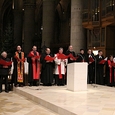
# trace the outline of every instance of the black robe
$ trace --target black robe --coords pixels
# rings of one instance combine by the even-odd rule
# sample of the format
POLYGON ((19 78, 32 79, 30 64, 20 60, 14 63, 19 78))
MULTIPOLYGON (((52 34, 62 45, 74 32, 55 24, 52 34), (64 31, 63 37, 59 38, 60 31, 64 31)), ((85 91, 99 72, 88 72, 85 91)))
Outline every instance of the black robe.
MULTIPOLYGON (((43 84, 44 85, 52 85, 53 81, 53 76, 54 78, 53 71, 55 63, 53 62, 46 62, 45 58, 47 55, 48 54, 43 54, 41 57, 40 61, 42 65, 41 72, 41 81, 43 84)), ((52 57, 52 56, 50 53, 49 55, 52 57)))
POLYGON ((90 63, 89 56, 89 54, 87 54, 86 57, 86 61, 88 64, 88 83, 94 83, 95 81, 95 69, 94 71, 95 67, 95 59, 93 54, 91 54, 91 58, 93 58, 94 62, 90 63))
POLYGON ((110 69, 108 61, 110 61, 112 63, 114 62, 109 60, 107 61, 106 66, 106 71, 105 80, 105 84, 109 86, 115 86, 115 67, 111 66, 111 67, 110 69))
MULTIPOLYGON (((67 50, 65 54, 66 55, 72 54, 75 58, 75 53, 76 52, 72 51, 67 50)), ((68 58, 68 63, 72 63, 76 61, 74 60, 70 60, 70 58, 68 58)))
POLYGON ((104 85, 104 64, 100 64, 100 61, 103 60, 104 60, 104 59, 103 55, 102 58, 99 58, 99 55, 96 55, 96 83, 102 85, 104 85))

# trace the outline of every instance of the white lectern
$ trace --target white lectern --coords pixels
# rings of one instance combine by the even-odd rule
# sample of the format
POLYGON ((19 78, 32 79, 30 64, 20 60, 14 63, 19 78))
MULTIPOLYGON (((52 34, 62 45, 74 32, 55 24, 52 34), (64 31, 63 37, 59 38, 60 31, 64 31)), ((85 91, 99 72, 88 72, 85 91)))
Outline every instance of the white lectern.
POLYGON ((87 67, 89 65, 85 62, 81 62, 83 63, 79 62, 77 63, 71 63, 67 65, 67 89, 73 91, 80 91, 87 90, 87 67))

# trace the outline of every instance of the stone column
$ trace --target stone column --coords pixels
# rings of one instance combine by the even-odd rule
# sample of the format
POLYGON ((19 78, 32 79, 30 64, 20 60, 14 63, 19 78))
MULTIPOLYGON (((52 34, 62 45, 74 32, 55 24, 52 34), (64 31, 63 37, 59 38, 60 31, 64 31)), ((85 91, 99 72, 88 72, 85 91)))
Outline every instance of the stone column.
POLYGON ((54 25, 55 11, 55 0, 43 0, 43 24, 42 39, 42 45, 43 47, 45 41, 45 45, 48 47, 50 47, 50 45, 53 38, 54 40, 54 25))
POLYGON ((78 51, 82 48, 85 48, 86 46, 86 38, 84 36, 84 30, 82 26, 82 4, 83 0, 71 0, 71 34, 70 43, 73 47, 75 52, 78 53, 80 52, 78 51))
POLYGON ((23 6, 24 5, 20 4, 24 2, 21 0, 14 0, 14 43, 17 47, 17 45, 22 45, 22 33, 23 19, 23 9, 22 11, 23 7, 23 6))
POLYGON ((29 53, 32 47, 33 43, 33 41, 35 34, 34 27, 35 29, 35 0, 27 0, 29 1, 25 2, 24 7, 24 46, 23 46, 25 54, 26 55, 29 53))

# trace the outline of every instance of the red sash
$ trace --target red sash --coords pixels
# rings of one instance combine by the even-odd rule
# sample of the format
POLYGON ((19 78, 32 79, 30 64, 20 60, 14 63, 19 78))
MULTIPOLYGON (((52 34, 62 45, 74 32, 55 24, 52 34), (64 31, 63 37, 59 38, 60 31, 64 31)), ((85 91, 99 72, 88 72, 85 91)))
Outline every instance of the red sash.
POLYGON ((109 60, 108 59, 108 64, 110 67, 109 66, 110 72, 110 84, 112 81, 112 65, 111 67, 112 62, 109 60))
POLYGON ((12 65, 12 61, 6 61, 2 59, 0 59, 0 65, 7 66, 8 66, 12 65))
POLYGON ((40 77, 40 62, 39 64, 38 60, 40 57, 39 53, 37 51, 36 54, 38 55, 35 56, 32 50, 29 54, 29 58, 30 56, 32 61, 33 75, 33 79, 39 79, 40 77), (36 60, 37 62, 37 67, 36 64, 36 60))
MULTIPOLYGON (((115 68, 115 63, 113 62, 110 64, 115 68)), ((115 81, 115 69, 114 70, 114 83, 115 81)))

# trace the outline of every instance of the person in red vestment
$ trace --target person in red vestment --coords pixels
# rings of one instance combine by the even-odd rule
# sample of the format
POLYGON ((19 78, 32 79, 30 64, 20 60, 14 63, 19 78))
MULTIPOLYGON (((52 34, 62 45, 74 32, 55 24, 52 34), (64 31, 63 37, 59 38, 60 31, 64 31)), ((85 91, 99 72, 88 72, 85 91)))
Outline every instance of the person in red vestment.
POLYGON ((106 72, 105 81, 106 85, 111 86, 115 86, 115 64, 113 60, 113 55, 110 55, 107 61, 106 66, 106 72))
POLYGON ((55 72, 56 83, 58 86, 62 86, 65 85, 64 79, 65 80, 66 66, 68 61, 68 57, 67 56, 63 54, 63 48, 59 48, 59 51, 56 55, 55 53, 55 57, 56 57, 54 61, 55 61, 55 70, 54 74, 55 72))
POLYGON ((31 50, 28 56, 29 68, 29 76, 28 74, 29 78, 28 76, 28 81, 30 84, 30 86, 37 86, 38 85, 38 81, 40 77, 40 55, 38 51, 37 52, 37 47, 35 46, 33 46, 32 51, 31 50))

